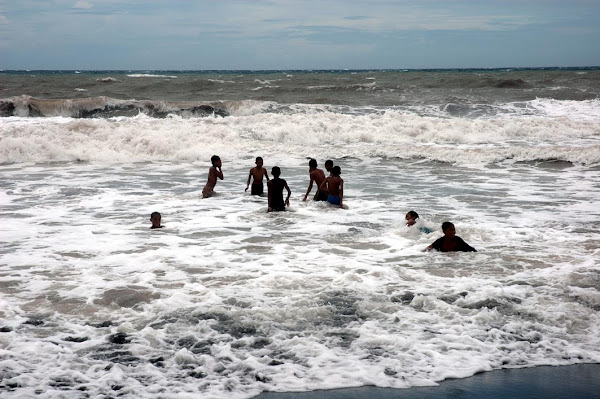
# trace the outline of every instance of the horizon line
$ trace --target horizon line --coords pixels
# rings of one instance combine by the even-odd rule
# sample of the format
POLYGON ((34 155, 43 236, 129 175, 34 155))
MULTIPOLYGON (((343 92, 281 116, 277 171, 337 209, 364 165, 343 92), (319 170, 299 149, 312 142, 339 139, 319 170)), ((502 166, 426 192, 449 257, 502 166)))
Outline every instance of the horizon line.
POLYGON ((83 69, 79 68, 71 69, 4 69, 0 68, 0 73, 5 72, 49 72, 53 71, 76 72, 103 72, 107 71, 116 72, 154 72, 158 71, 165 72, 219 72, 223 71, 230 72, 279 72, 283 71, 306 72, 336 71, 353 72, 376 71, 422 71, 445 70, 498 70, 517 69, 521 70, 528 69, 591 69, 600 68, 600 65, 592 65, 590 66, 535 66, 519 67, 515 66, 495 67, 459 67, 397 68, 319 68, 285 69, 281 68, 277 69, 182 69, 153 69, 149 68, 131 69, 83 69))

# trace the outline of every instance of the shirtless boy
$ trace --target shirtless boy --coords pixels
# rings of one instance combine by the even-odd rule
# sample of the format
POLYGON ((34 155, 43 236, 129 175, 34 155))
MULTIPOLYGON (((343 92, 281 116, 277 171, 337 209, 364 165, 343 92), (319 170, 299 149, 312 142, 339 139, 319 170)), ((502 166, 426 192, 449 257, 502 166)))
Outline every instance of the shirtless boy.
POLYGON ((320 185, 324 182, 325 178, 325 174, 322 170, 317 168, 317 161, 314 159, 310 159, 309 164, 309 170, 310 182, 306 193, 304 197, 303 201, 306 201, 309 194, 313 186, 313 182, 317 182, 317 191, 314 197, 314 201, 327 201, 328 195, 326 191, 320 190, 320 185))
POLYGON ((208 181, 203 189, 202 194, 203 198, 207 198, 212 196, 214 191, 213 191, 215 186, 217 182, 217 178, 223 180, 223 174, 221 168, 222 163, 220 157, 214 154, 211 158, 212 167, 209 170, 208 181))
POLYGON ((263 166, 263 161, 262 157, 256 157, 256 166, 250 170, 245 191, 247 191, 250 185, 251 176, 253 180, 251 191, 251 195, 263 195, 264 191, 263 177, 266 177, 267 183, 269 180, 268 171, 263 166))
POLYGON ((456 233, 455 227, 453 223, 447 221, 442 224, 442 229, 444 236, 435 241, 435 242, 426 248, 427 251, 434 249, 443 252, 453 252, 457 251, 466 252, 477 252, 474 248, 470 246, 463 240, 458 236, 455 235, 456 233))
POLYGON ((328 197, 327 201, 333 205, 339 205, 341 209, 343 206, 343 180, 340 176, 341 172, 341 168, 338 166, 336 166, 331 169, 331 176, 327 177, 321 185, 320 189, 328 192, 328 197))

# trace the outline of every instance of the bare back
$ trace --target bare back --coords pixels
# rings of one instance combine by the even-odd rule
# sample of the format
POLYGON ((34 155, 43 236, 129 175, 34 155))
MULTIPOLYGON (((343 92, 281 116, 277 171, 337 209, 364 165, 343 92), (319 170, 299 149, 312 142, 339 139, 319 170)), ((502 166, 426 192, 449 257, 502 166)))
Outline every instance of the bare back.
POLYGON ((343 187, 343 180, 341 177, 337 176, 331 176, 327 178, 326 177, 328 191, 329 195, 335 196, 339 196, 342 191, 343 187))
POLYGON ((317 169, 310 173, 310 177, 312 181, 313 180, 317 183, 317 187, 320 188, 322 184, 325 180, 325 176, 324 172, 320 169, 317 169))

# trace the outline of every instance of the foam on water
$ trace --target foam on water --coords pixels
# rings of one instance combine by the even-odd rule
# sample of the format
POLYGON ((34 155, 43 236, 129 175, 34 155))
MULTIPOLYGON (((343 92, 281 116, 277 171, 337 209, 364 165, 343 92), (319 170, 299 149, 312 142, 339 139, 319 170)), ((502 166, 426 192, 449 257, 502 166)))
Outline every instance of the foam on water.
MULTIPOLYGON (((0 166, 1 175, 0 352, 3 398, 21 398, 44 392, 47 397, 123 396, 141 398, 169 397, 248 398, 264 390, 311 390, 370 384, 385 387, 429 385, 448 377, 460 378, 494 368, 600 362, 600 269, 597 263, 600 247, 599 222, 600 172, 597 167, 550 162, 497 165, 451 165, 437 162, 372 157, 336 159, 345 180, 345 210, 301 200, 308 183, 307 160, 284 147, 327 150, 307 137, 280 136, 275 145, 260 132, 276 119, 263 119, 255 132, 249 132, 243 118, 234 137, 226 118, 197 121, 165 120, 160 131, 146 117, 132 120, 48 121, 46 132, 64 140, 64 132, 89 137, 108 136, 94 144, 87 138, 66 142, 67 149, 79 141, 88 144, 90 157, 106 152, 108 143, 129 132, 115 144, 114 153, 144 160, 156 144, 154 156, 164 158, 165 140, 185 140, 195 157, 207 157, 214 152, 245 157, 224 160, 225 180, 218 182, 214 198, 200 200, 208 162, 71 163, 0 166), (264 155, 267 169, 278 163, 293 192, 290 212, 267 215, 265 199, 243 194, 247 175, 256 155, 264 155), (480 252, 447 254, 422 252, 440 235, 439 224, 452 219, 459 235, 480 252), (404 213, 416 209, 423 223, 436 229, 430 235, 403 226, 404 213), (161 211, 165 229, 149 230, 151 211, 161 211), (195 133, 172 137, 184 127, 198 129, 195 133), (135 140, 128 151, 116 149, 135 140), (273 153, 265 156, 262 146, 273 153)), ((4 125, 19 124, 22 129, 41 132, 34 122, 18 120, 4 125)))
POLYGON ((597 164, 600 160, 600 108, 597 101, 575 103, 550 100, 532 102, 526 105, 504 105, 510 113, 478 118, 427 116, 407 110, 361 110, 355 107, 351 113, 315 106, 289 106, 286 110, 276 104, 250 101, 226 105, 231 115, 227 117, 186 118, 171 114, 165 119, 156 119, 140 114, 135 117, 118 117, 106 119, 38 118, 3 117, 0 127, 0 163, 31 162, 59 162, 79 160, 96 162, 163 161, 194 161, 207 159, 211 153, 218 153, 230 159, 243 157, 259 148, 266 155, 285 154, 310 154, 321 158, 328 157, 334 146, 338 157, 379 157, 411 159, 418 158, 462 164, 484 164, 505 161, 532 161, 553 159, 580 164, 597 164), (277 107, 277 112, 269 112, 270 107, 277 107), (528 110, 524 115, 517 110, 528 110))
MULTIPOLYGON (((145 116, 79 119, 59 116, 49 118, 9 117, 0 119, 0 363, 2 397, 103 397, 249 398, 265 390, 306 390, 369 385, 400 387, 434 384, 444 378, 461 377, 496 368, 600 362, 600 206, 600 120, 598 101, 539 100, 495 105, 400 107, 282 104, 260 101, 222 101, 230 116, 183 117, 172 113, 161 119, 145 116), (266 214, 266 199, 244 194, 248 171, 259 154, 268 168, 279 165, 293 192, 290 212, 266 214), (301 200, 308 184, 307 157, 330 158, 340 165, 345 183, 345 210, 301 200), (422 252, 441 234, 439 227, 444 220, 454 221, 459 235, 480 252, 447 254, 422 252), (222 156, 225 180, 217 182, 215 198, 200 200, 212 154, 222 156), (418 227, 406 228, 403 215, 413 208, 421 215, 418 227), (150 230, 149 214, 161 211, 165 229, 150 230), (430 235, 418 231, 420 225, 435 230, 430 235)), ((45 103, 53 113, 65 103, 45 103)))

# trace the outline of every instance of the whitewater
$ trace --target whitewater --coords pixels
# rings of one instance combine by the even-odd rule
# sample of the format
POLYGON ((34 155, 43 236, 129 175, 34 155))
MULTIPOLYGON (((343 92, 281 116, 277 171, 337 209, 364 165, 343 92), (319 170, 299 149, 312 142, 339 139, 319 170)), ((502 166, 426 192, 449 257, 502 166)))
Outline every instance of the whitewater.
MULTIPOLYGON (((463 378, 494 369, 600 362, 600 101, 596 98, 529 97, 534 75, 509 75, 518 87, 502 88, 464 83, 465 72, 432 77, 426 82, 460 79, 464 91, 446 87, 394 105, 371 99, 406 91, 385 72, 337 73, 316 77, 290 72, 263 75, 234 73, 208 76, 145 71, 116 74, 72 75, 73 98, 40 98, 39 93, 25 91, 3 99, 8 114, 0 119, 0 387, 3 397, 85 398, 114 396, 142 398, 251 398, 265 391, 304 391, 368 385, 402 388, 433 385, 447 378, 463 378), (266 199, 243 192, 256 156, 263 156, 266 169, 279 166, 293 193, 288 212, 267 213, 266 199), (341 166, 346 210, 302 199, 309 185, 308 160, 315 157, 322 168, 326 158, 341 166), (193 79, 217 93, 201 99, 105 94, 106 85, 146 83, 162 93, 170 85, 190 85, 193 79), (423 250, 441 235, 443 221, 453 221, 459 236, 478 250, 474 253, 438 253, 423 250), (214 153, 222 158, 224 179, 216 184, 214 198, 200 199, 214 153), (405 224, 404 216, 410 209, 420 213, 419 224, 434 231, 428 234, 405 224), (323 100, 284 102, 281 90, 323 100), (150 213, 160 211, 164 228, 150 230, 150 213), (247 94, 270 90, 273 98, 257 98, 247 94), (238 94, 216 98, 219 88, 238 94)), ((469 72, 467 78, 480 83, 480 73, 469 72)), ((541 82, 548 72, 536 71, 541 82)))

